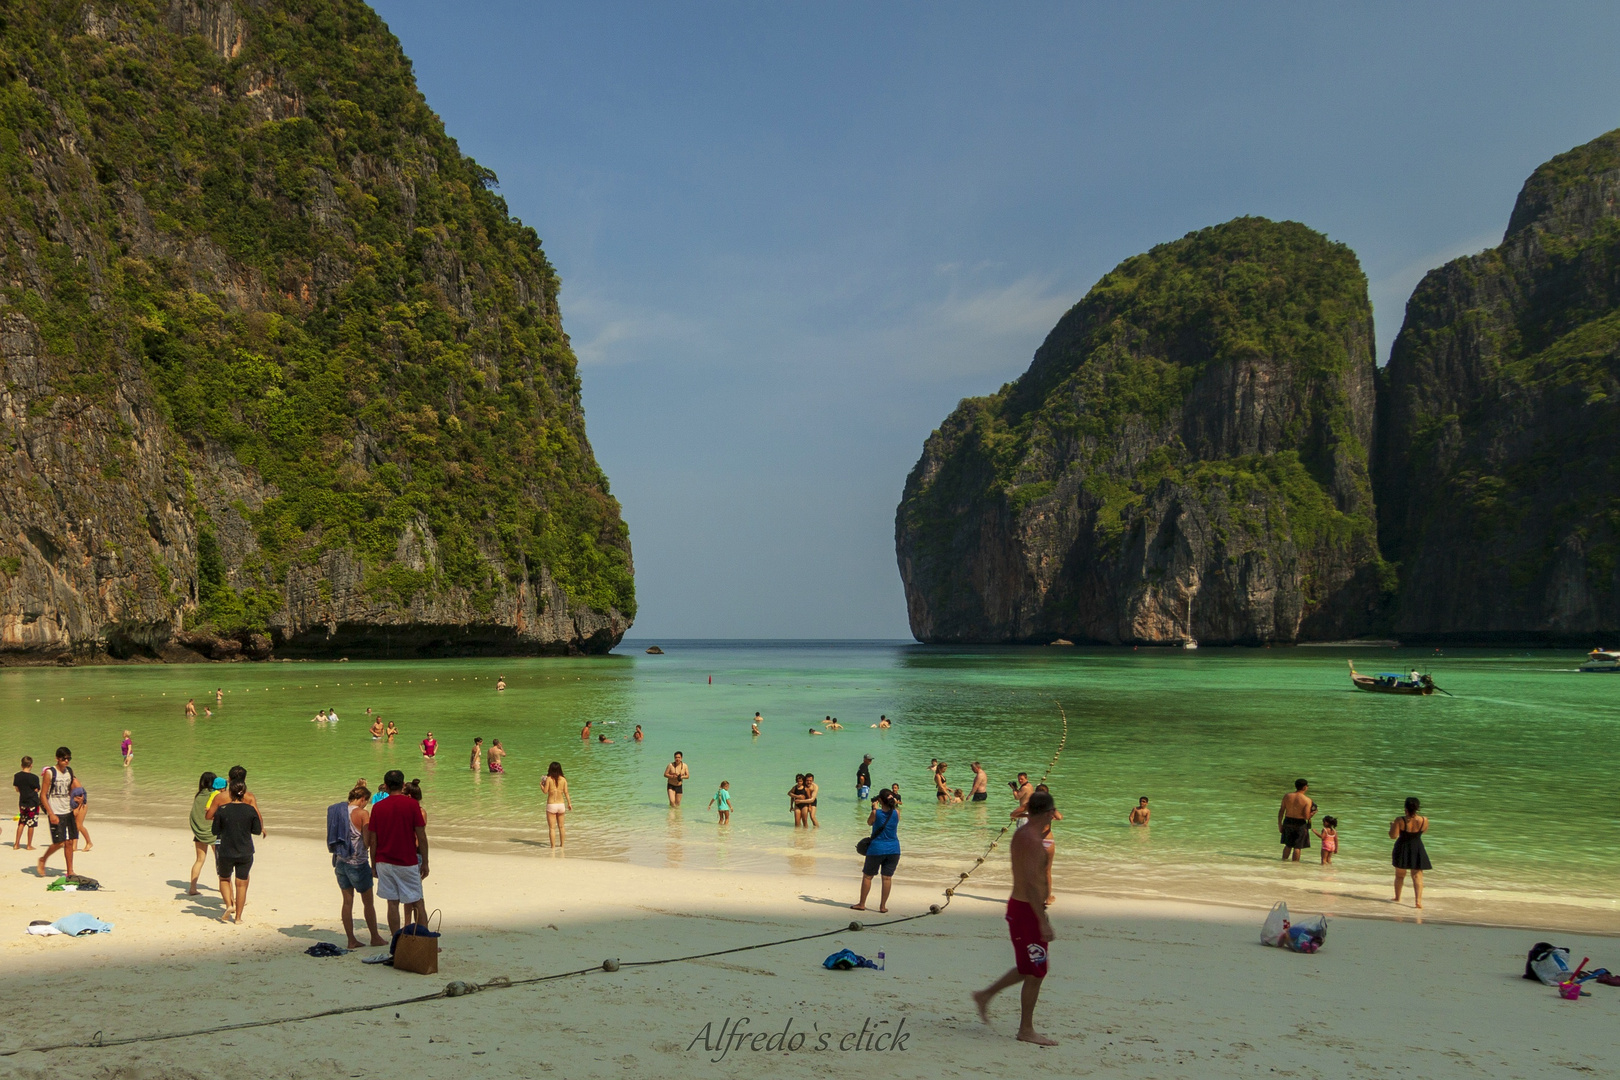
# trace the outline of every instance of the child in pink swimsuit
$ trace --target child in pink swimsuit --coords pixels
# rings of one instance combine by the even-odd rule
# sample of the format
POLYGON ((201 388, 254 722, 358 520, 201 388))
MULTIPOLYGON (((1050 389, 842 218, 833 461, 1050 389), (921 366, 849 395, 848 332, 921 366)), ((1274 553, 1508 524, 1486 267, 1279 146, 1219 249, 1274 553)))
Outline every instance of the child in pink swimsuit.
POLYGON ((1321 865, 1327 865, 1331 864, 1333 856, 1338 850, 1337 828, 1337 819, 1333 816, 1324 816, 1324 828, 1316 833, 1321 842, 1321 865))

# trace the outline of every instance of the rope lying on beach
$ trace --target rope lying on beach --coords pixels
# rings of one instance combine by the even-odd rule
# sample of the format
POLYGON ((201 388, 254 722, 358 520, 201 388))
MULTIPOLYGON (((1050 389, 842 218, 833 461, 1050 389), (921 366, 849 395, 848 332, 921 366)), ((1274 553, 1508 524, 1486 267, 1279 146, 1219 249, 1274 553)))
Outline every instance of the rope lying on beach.
MULTIPOLYGON (((854 921, 838 929, 678 957, 637 961, 606 960, 599 965, 563 972, 515 980, 501 975, 483 983, 451 982, 436 992, 380 1003, 339 1007, 296 1016, 234 1023, 185 1031, 105 1039, 99 1030, 88 1040, 68 1042, 0 1051, 0 1058, 31 1052, 47 1053, 65 1049, 109 1047, 165 1041, 309 1021, 329 1017, 394 1008, 485 991, 519 987, 633 967, 647 967, 699 960, 905 923, 942 913, 949 905, 957 889, 979 869, 1013 825, 1011 820, 992 840, 983 855, 946 890, 943 904, 931 904, 927 911, 873 923, 854 921)), ((1068 724, 1061 703, 1057 703, 1062 721, 1060 741, 1040 781, 1045 783, 1067 742, 1068 724)))

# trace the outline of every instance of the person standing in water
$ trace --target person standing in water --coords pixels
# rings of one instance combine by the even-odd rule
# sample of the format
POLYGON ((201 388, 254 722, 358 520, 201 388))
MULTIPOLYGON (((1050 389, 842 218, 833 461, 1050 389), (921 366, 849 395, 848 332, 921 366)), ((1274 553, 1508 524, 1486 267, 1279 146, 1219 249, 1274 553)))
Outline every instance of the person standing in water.
POLYGON ((815 781, 813 773, 805 773, 803 780, 803 794, 799 804, 806 827, 812 827, 819 828, 819 822, 816 818, 816 808, 818 804, 819 785, 815 781))
POLYGON ((1138 805, 1129 813, 1129 824, 1134 825, 1147 826, 1150 821, 1151 811, 1148 805, 1149 801, 1148 796, 1140 796, 1138 805))
POLYGON ((549 765, 547 775, 542 782, 546 803, 546 815, 548 827, 548 838, 553 848, 563 846, 565 839, 564 814, 572 809, 571 798, 561 763, 553 760, 549 765))
POLYGON ((475 737, 470 758, 470 770, 475 773, 480 772, 482 757, 482 737, 475 737))
POLYGON ((714 807, 718 802, 718 824, 725 825, 729 823, 731 812, 731 796, 729 788, 729 781, 722 781, 714 796, 711 800, 709 806, 714 807))
POLYGON ((971 802, 983 802, 987 800, 988 777, 987 771, 981 766, 979 761, 975 760, 970 764, 974 777, 969 796, 971 802))
POLYGON ((131 732, 126 729, 123 733, 123 738, 121 744, 121 754, 124 766, 128 767, 132 764, 133 750, 133 746, 131 732))
POLYGON ((423 757, 430 760, 436 757, 437 741, 434 736, 433 732, 429 731, 421 744, 423 757))
POLYGON ((1278 811, 1278 824, 1283 851, 1281 859, 1299 861, 1301 852, 1310 847, 1310 819, 1315 815, 1315 805, 1308 795, 1308 780, 1302 778, 1295 780, 1295 790, 1284 797, 1278 811))
POLYGON ((1056 937, 1045 910, 1050 898, 1048 886, 1051 856, 1042 834, 1050 826, 1055 810, 1054 800, 1048 792, 1033 793, 1027 803, 1027 825, 1015 831, 1009 848, 1013 884, 1005 915, 1015 955, 1015 967, 985 989, 972 994, 981 1020, 989 1025, 989 1006, 997 993, 1021 983, 1021 1016, 1017 1039, 1042 1046, 1056 1046, 1057 1041, 1036 1031, 1033 1025, 1034 1012, 1049 963, 1048 945, 1056 937))
POLYGON ((503 675, 497 679, 496 689, 498 692, 506 690, 506 683, 503 675))
POLYGON ((504 773, 504 766, 502 760, 507 753, 502 746, 499 739, 494 739, 488 753, 488 770, 491 775, 504 773))
POLYGON ((866 754, 857 769, 856 777, 857 795, 857 800, 866 800, 869 796, 871 784, 870 765, 873 759, 872 755, 866 754))
POLYGON ((1391 821, 1389 835, 1395 842, 1392 852, 1392 864, 1395 870, 1393 903, 1399 903, 1406 874, 1411 872, 1415 907, 1422 909, 1423 872, 1433 869, 1422 838, 1429 826, 1429 819, 1419 814, 1421 800, 1409 796, 1404 802, 1404 815, 1391 821))
POLYGON ((637 724, 634 731, 633 740, 638 743, 644 741, 644 736, 641 725, 637 724))
POLYGON ((188 699, 184 709, 184 715, 188 718, 195 718, 197 714, 194 699, 188 699))
POLYGON ((690 777, 690 770, 684 761, 682 752, 675 751, 672 762, 664 771, 664 777, 666 781, 668 798, 670 807, 677 808, 681 805, 684 781, 690 777))
POLYGON ((222 706, 223 700, 223 688, 216 688, 216 707, 222 706))
POLYGON ((385 729, 386 743, 390 745, 393 744, 395 738, 398 733, 398 728, 392 721, 388 721, 385 729))
POLYGON ((369 728, 372 741, 379 741, 383 738, 384 732, 384 727, 383 722, 380 716, 375 716, 369 728))

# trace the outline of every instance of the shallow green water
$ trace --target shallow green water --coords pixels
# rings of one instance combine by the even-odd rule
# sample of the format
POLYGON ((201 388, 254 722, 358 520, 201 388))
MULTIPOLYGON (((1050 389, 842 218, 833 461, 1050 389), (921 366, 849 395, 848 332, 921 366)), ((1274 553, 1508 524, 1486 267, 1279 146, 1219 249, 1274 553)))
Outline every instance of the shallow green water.
POLYGON ((913 868, 968 862, 1003 822, 1011 801, 1005 782, 1021 769, 1040 775, 1062 731, 1055 700, 1068 710, 1070 738, 1050 781, 1063 813, 1061 849, 1095 878, 1166 887, 1192 873, 1223 875, 1234 884, 1273 869, 1276 804, 1296 776, 1309 777, 1318 804, 1341 821, 1340 874, 1382 880, 1388 864, 1387 822, 1414 793, 1434 820, 1429 845, 1437 879, 1482 898, 1553 898, 1611 911, 1620 867, 1620 678, 1575 673, 1578 653, 1256 650, 945 649, 893 644, 667 644, 663 657, 627 645, 613 658, 26 669, 0 671, 0 752, 46 764, 56 744, 70 745, 98 817, 182 826, 199 771, 243 763, 272 830, 323 835, 323 809, 362 775, 375 784, 390 766, 422 779, 432 834, 454 843, 520 851, 547 841, 537 782, 551 759, 563 761, 575 798, 568 845, 577 854, 663 864, 844 872, 866 815, 853 796, 853 770, 871 752, 875 782, 899 781, 907 798, 901 838, 913 868), (1398 698, 1352 692, 1343 661, 1352 654, 1364 671, 1425 668, 1456 697, 1398 698), (975 756, 992 774, 989 804, 936 807, 927 770, 932 756, 949 761, 952 784, 968 789, 975 756), (818 833, 792 830, 785 792, 805 769, 823 784, 818 833), (501 739, 510 753, 505 776, 470 775, 466 761, 473 736, 501 739), (682 812, 667 810, 661 773, 674 749, 684 750, 693 773, 682 812), (720 779, 731 780, 735 818, 724 834, 704 807, 720 779), (367 707, 401 726, 395 746, 370 741, 367 707), (1152 797, 1153 829, 1131 830, 1124 819, 1139 793, 1152 797), (187 697, 211 705, 215 686, 227 692, 213 719, 181 716, 187 697), (438 761, 424 763, 416 744, 430 727, 441 741, 438 761), (135 766, 122 768, 117 747, 123 728, 135 732, 135 766), (582 745, 577 732, 587 718, 616 742, 582 745), (336 706, 343 720, 330 728, 307 722, 320 707, 336 706), (807 735, 829 713, 847 725, 842 733, 807 735), (756 708, 766 717, 761 738, 750 738, 748 722, 756 708), (889 732, 870 728, 882 712, 896 721, 889 732), (628 738, 636 722, 647 732, 641 745, 628 738))

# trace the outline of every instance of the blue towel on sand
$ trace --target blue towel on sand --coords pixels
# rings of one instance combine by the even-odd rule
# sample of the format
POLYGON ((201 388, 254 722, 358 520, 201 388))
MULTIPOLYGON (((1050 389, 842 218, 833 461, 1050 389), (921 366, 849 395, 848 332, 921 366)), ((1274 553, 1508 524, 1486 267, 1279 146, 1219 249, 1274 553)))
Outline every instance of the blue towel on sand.
POLYGON ((824 967, 828 969, 843 970, 851 970, 857 968, 866 968, 877 969, 876 964, 846 948, 829 956, 824 962, 824 967))
POLYGON ((85 934, 110 932, 113 928, 113 924, 101 921, 88 913, 74 913, 58 920, 52 925, 61 933, 73 936, 85 934))

